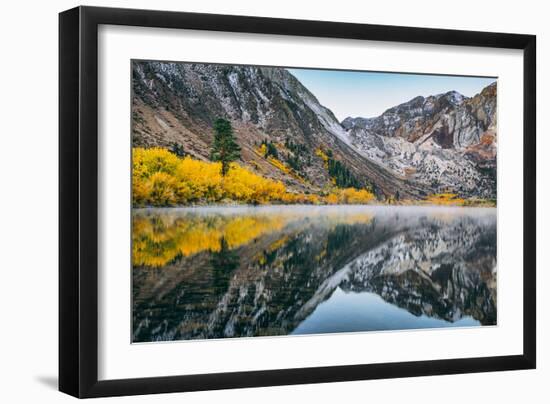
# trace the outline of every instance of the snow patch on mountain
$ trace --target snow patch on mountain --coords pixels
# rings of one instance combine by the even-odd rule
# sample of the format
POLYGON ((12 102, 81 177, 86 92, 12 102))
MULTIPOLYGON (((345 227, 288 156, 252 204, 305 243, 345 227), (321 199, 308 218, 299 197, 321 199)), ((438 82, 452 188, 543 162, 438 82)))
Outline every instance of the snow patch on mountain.
POLYGON ((433 192, 446 192, 451 190, 462 195, 489 198, 496 198, 496 137, 496 84, 492 84, 475 97, 469 98, 455 91, 428 97, 416 97, 408 102, 389 109, 380 116, 375 118, 349 117, 342 121, 342 127, 346 130, 353 146, 364 156, 388 168, 397 174, 411 180, 418 181, 433 192))

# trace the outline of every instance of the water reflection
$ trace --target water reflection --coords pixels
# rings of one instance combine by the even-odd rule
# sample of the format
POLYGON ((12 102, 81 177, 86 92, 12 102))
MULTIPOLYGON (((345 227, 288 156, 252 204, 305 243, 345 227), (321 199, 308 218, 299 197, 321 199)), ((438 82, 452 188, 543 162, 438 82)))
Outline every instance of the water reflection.
POLYGON ((135 342, 253 336, 486 325, 496 325, 496 213, 493 209, 332 206, 328 207, 278 207, 233 208, 142 209, 133 211, 133 338, 135 342))

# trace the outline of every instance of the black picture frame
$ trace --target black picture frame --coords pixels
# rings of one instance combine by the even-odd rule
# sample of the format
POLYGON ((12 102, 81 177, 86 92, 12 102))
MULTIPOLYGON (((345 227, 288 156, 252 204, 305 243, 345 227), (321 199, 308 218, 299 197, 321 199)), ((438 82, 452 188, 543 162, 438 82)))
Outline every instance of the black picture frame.
POLYGON ((536 36, 529 35, 416 28, 317 21, 110 8, 78 7, 59 14, 59 292, 59 390, 77 397, 97 397, 313 383, 526 369, 534 369, 536 365, 536 156, 536 36), (98 366, 98 71, 98 28, 99 24, 185 29, 398 42, 516 49, 523 50, 524 64, 523 115, 524 167, 523 210, 524 223, 523 236, 523 353, 519 355, 440 360, 289 369, 99 381, 97 376, 98 366))

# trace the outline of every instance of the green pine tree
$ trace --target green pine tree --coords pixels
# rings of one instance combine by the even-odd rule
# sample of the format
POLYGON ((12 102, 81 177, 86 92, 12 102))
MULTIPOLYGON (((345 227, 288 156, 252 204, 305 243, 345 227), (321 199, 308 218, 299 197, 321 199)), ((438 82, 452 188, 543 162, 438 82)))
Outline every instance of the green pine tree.
POLYGON ((218 161, 222 163, 221 173, 224 177, 229 170, 231 162, 240 158, 240 146, 236 143, 231 124, 229 121, 219 117, 214 124, 214 140, 211 151, 211 161, 218 161))
POLYGON ((183 146, 180 144, 173 142, 170 148, 170 151, 175 154, 179 157, 185 157, 186 154, 183 146))

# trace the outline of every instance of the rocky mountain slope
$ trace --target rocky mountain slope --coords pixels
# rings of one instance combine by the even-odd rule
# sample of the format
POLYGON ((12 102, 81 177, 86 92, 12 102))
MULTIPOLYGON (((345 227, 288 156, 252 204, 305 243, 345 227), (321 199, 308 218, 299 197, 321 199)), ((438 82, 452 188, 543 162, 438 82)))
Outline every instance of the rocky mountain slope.
POLYGON ((353 145, 365 156, 383 165, 396 174, 422 184, 435 192, 456 192, 466 196, 475 196, 487 198, 496 198, 496 136, 497 130, 496 101, 497 87, 495 82, 484 89, 474 97, 468 98, 454 91, 424 98, 420 96, 390 109, 376 118, 346 118, 342 123, 353 145))
POLYGON ((245 66, 152 62, 133 61, 133 145, 145 147, 158 146, 171 147, 177 143, 185 153, 202 160, 208 159, 213 136, 213 121, 219 117, 231 120, 238 142, 241 147, 241 162, 256 172, 267 177, 283 181, 288 188, 308 192, 318 192, 332 184, 327 165, 319 150, 331 154, 331 159, 338 162, 354 182, 373 189, 378 196, 383 198, 399 192, 404 196, 414 199, 423 197, 426 193, 423 188, 366 157, 353 147, 349 136, 330 110, 321 105, 312 93, 285 69, 245 66), (262 141, 274 145, 276 155, 266 156, 258 150, 262 141))
POLYGON ((320 104, 316 97, 285 69, 247 66, 133 61, 133 96, 132 117, 133 145, 145 147, 157 146, 174 147, 197 159, 208 160, 213 137, 213 123, 219 116, 230 120, 241 148, 241 164, 266 177, 283 181, 289 190, 318 193, 335 184, 335 175, 328 169, 338 164, 338 170, 346 180, 335 185, 371 188, 380 199, 397 196, 403 199, 422 199, 430 194, 449 191, 468 196, 496 198, 496 84, 490 86, 474 97, 468 98, 454 92, 428 97, 419 97, 388 110, 377 118, 347 118, 341 124, 329 109, 320 104), (269 154, 259 146, 268 145, 269 154), (327 165, 327 154, 332 161, 327 165))

